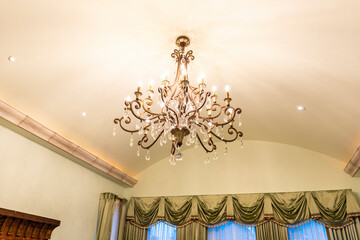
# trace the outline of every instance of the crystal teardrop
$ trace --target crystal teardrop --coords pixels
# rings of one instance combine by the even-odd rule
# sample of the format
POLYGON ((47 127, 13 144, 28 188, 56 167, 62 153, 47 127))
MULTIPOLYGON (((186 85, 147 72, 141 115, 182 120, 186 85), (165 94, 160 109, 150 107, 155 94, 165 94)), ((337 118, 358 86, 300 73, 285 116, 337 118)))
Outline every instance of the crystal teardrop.
POLYGON ((133 135, 134 134, 131 134, 130 143, 130 147, 134 146, 133 145, 133 140, 134 142, 133 135))
POLYGON ((145 156, 145 160, 149 161, 150 159, 150 152, 148 149, 147 152, 145 156))
POLYGON ((218 154, 215 150, 213 153, 213 160, 218 160, 218 154))
POLYGON ((139 158, 140 154, 140 145, 138 145, 137 151, 137 155, 139 158))

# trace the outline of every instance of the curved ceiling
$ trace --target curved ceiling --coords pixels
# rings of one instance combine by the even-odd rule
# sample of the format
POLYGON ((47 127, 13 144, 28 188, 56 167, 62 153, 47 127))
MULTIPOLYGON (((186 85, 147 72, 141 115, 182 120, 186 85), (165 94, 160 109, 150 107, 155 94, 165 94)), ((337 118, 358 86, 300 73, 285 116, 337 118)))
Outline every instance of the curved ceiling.
POLYGON ((214 85, 221 86, 230 85, 233 104, 243 109, 243 125, 244 139, 264 140, 291 144, 317 151, 344 161, 349 159, 360 142, 359 106, 360 100, 360 14, 360 2, 356 0, 306 0, 208 1, 202 0, 168 1, 162 0, 122 1, 78 0, 66 1, 40 0, 34 1, 15 0, 0 2, 0 98, 55 131, 130 174, 134 175, 169 154, 169 146, 162 149, 158 146, 152 152, 152 159, 148 162, 136 156, 136 149, 129 147, 129 135, 122 133, 112 136, 113 119, 120 115, 124 99, 134 92, 137 81, 152 78, 159 83, 161 73, 166 69, 174 70, 174 62, 169 56, 175 47, 176 36, 184 34, 190 37, 195 57, 190 74, 190 81, 194 81, 202 71, 206 73, 208 86, 214 85), (300 112, 296 110, 296 105, 305 105, 306 111, 300 112), (15 63, 8 61, 9 56, 17 57, 15 63), (86 111, 86 117, 81 116, 86 111))

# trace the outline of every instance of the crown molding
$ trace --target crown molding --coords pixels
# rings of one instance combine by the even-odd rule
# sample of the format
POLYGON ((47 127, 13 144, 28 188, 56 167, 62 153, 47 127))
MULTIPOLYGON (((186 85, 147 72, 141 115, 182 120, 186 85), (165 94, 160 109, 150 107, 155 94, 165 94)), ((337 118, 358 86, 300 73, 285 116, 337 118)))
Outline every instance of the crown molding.
POLYGON ((70 140, 58 134, 27 115, 16 109, 3 101, 0 100, 0 117, 6 120, 12 124, 25 130, 30 133, 36 137, 41 139, 61 150, 65 152, 100 171, 100 173, 103 173, 120 181, 131 187, 133 187, 138 181, 121 170, 101 159, 80 146, 77 145, 70 140))
POLYGON ((345 172, 352 176, 354 176, 360 168, 360 148, 359 146, 348 162, 344 169, 345 172))

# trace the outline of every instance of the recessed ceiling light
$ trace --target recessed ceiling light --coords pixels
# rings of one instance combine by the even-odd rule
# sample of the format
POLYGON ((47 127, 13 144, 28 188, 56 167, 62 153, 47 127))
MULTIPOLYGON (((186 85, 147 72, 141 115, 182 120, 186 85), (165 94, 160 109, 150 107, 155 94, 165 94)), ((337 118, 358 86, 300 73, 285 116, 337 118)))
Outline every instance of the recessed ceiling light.
POLYGON ((301 106, 297 106, 297 110, 300 111, 304 111, 305 109, 305 107, 300 105, 301 106))
POLYGON ((84 117, 88 114, 86 112, 82 112, 82 116, 84 117))
POLYGON ((8 59, 10 62, 15 62, 16 60, 16 58, 12 56, 9 56, 8 59))

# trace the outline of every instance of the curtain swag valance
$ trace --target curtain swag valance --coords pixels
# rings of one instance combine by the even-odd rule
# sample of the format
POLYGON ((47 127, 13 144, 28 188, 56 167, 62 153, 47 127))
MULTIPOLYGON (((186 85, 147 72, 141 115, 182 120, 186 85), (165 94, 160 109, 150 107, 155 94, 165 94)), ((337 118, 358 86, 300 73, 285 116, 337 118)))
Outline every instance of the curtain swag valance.
POLYGON ((346 190, 316 191, 306 192, 275 193, 253 194, 206 195, 202 196, 153 197, 137 198, 131 198, 129 204, 127 216, 127 220, 134 225, 141 228, 147 228, 159 221, 164 221, 178 227, 183 227, 193 222, 197 222, 205 226, 217 225, 227 221, 232 221, 242 224, 259 225, 269 221, 275 222, 281 225, 287 226, 301 223, 310 219, 318 222, 331 228, 341 228, 353 223, 352 217, 360 216, 360 209, 352 191, 348 189, 346 190))

